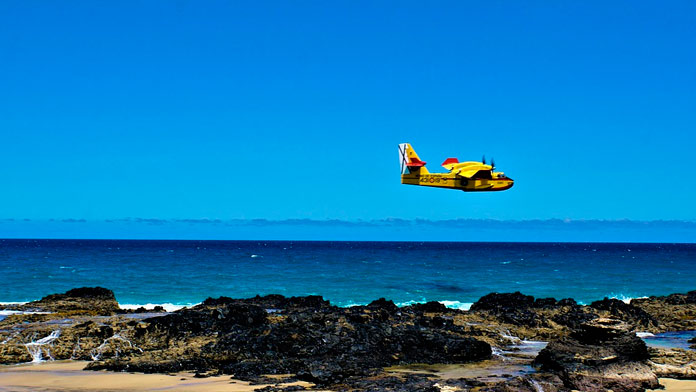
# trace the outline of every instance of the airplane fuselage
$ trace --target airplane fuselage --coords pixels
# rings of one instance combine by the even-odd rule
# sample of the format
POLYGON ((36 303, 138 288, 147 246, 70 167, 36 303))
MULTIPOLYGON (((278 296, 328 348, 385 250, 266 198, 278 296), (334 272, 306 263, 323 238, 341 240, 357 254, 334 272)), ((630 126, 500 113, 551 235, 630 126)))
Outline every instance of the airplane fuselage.
POLYGON ((491 191, 501 191, 509 189, 513 186, 514 182, 511 178, 497 176, 494 172, 490 179, 486 178, 476 178, 470 179, 464 178, 453 173, 431 173, 423 174, 416 172, 414 173, 406 173, 401 175, 401 183, 405 184, 445 188, 456 189, 462 190, 466 192, 491 191))

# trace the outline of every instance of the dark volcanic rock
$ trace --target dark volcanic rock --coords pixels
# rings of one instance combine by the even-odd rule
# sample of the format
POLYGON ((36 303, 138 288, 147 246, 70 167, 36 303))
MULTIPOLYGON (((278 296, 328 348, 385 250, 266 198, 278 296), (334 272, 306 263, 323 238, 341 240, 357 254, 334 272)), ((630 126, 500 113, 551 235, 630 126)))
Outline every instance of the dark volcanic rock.
POLYGON ((696 289, 695 291, 691 291, 685 294, 672 294, 666 297, 650 297, 653 298, 662 298, 666 302, 673 305, 696 304, 696 289))
POLYGON ((558 306, 558 302, 553 298, 537 298, 534 302, 533 307, 538 308, 554 308, 558 306))
POLYGON ((566 298, 558 301, 558 306, 576 306, 577 304, 577 303, 574 299, 570 298, 566 298))
POLYGON ((385 298, 380 298, 374 301, 367 305, 368 309, 369 308, 383 309, 389 312, 395 312, 399 310, 398 306, 396 306, 394 302, 390 300, 386 300, 385 298))
POLYGON ((430 301, 423 304, 414 304, 409 307, 418 312, 431 313, 446 313, 452 310, 448 308, 443 304, 436 301, 430 301))
POLYGON ((696 329, 696 292, 635 300, 629 305, 617 300, 604 299, 589 306, 579 305, 572 299, 535 298, 519 293, 493 293, 483 297, 467 312, 447 308, 437 301, 398 308, 392 301, 381 298, 366 305, 340 309, 318 296, 288 298, 280 295, 257 296, 249 299, 209 298, 193 308, 157 315, 139 315, 119 310, 112 291, 101 288, 83 288, 49 296, 29 304, 15 306, 9 310, 48 310, 49 314, 13 314, 0 321, 0 363, 16 363, 32 360, 24 343, 51 340, 42 348, 46 358, 94 360, 87 368, 162 373, 192 371, 202 374, 225 374, 258 383, 274 383, 264 375, 294 374, 296 378, 340 390, 435 391, 452 388, 486 391, 565 391, 572 388, 587 391, 612 389, 617 392, 640 391, 644 386, 656 387, 655 375, 686 378, 696 377, 693 350, 650 351, 650 360, 645 344, 628 330, 652 331, 696 329), (437 379, 394 372, 382 368, 394 365, 460 363, 491 358, 491 343, 504 350, 516 339, 552 341, 537 357, 536 364, 544 371, 518 377, 510 375, 495 379, 437 379), (600 318, 608 316, 624 320, 627 324, 600 318))
POLYGON ((649 348, 650 354, 650 365, 658 377, 664 377, 680 379, 696 379, 696 351, 692 350, 653 348, 649 348))
POLYGON ((234 303, 214 307, 198 306, 192 309, 186 309, 164 316, 148 319, 150 325, 142 333, 149 332, 153 334, 160 333, 169 336, 208 334, 231 331, 238 327, 244 326, 249 327, 257 327, 267 322, 267 312, 259 306, 234 303))
POLYGON ((590 307, 594 308, 594 309, 607 311, 614 317, 633 324, 645 327, 657 326, 657 321, 642 309, 624 302, 617 299, 610 299, 605 297, 603 300, 591 303, 590 307))
POLYGON ((603 391, 609 389, 619 392, 642 391, 646 388, 658 388, 657 378, 648 364, 649 353, 646 344, 633 333, 628 333, 628 325, 616 320, 598 319, 584 324, 572 333, 570 337, 549 343, 538 355, 535 362, 541 369, 557 373, 563 381, 566 387, 583 391, 603 391))
POLYGON ((266 309, 304 309, 308 308, 315 309, 321 309, 333 307, 329 301, 325 300, 320 296, 288 297, 276 294, 258 296, 247 299, 233 299, 228 297, 208 298, 201 304, 207 306, 224 305, 237 303, 250 304, 256 305, 266 309))
POLYGON ((155 313, 166 313, 166 309, 162 306, 158 305, 151 308, 153 309, 148 309, 142 306, 135 309, 125 309, 127 310, 122 309, 121 308, 120 313, 129 314, 134 314, 155 313))
POLYGON ((340 390, 387 392, 412 392, 416 391, 429 392, 456 391, 503 392, 536 392, 540 390, 547 392, 557 392, 561 391, 555 386, 561 383, 560 379, 551 375, 547 376, 535 375, 537 379, 524 377, 511 377, 506 380, 502 381, 489 378, 482 380, 462 378, 433 378, 432 374, 412 373, 397 375, 384 375, 360 378, 354 377, 345 380, 340 390))
POLYGON ((173 372, 183 370, 193 370, 201 372, 218 371, 246 380, 253 380, 265 374, 296 374, 297 378, 323 385, 337 384, 350 377, 372 375, 380 368, 397 364, 422 363, 460 363, 491 358, 492 351, 489 344, 470 337, 465 329, 442 317, 426 317, 420 312, 411 312, 398 308, 390 301, 380 299, 367 306, 344 308, 332 307, 320 297, 286 299, 277 295, 240 300, 227 298, 209 299, 199 306, 146 320, 147 326, 136 330, 132 342, 144 352, 92 364, 89 368, 151 372, 173 372))
POLYGON ((62 294, 54 294, 46 296, 40 300, 28 303, 22 306, 26 309, 36 308, 47 311, 64 313, 68 312, 77 313, 84 313, 96 315, 112 315, 119 311, 119 307, 114 295, 113 291, 100 287, 83 287, 70 290, 62 294))
POLYGON ((494 315, 503 321, 515 325, 520 325, 533 327, 540 326, 541 322, 538 316, 534 311, 530 310, 534 305, 534 297, 515 292, 516 293, 491 293, 481 298, 470 307, 471 312, 487 312, 494 315))
POLYGON ((499 312, 532 307, 534 304, 534 297, 522 294, 518 291, 513 293, 491 293, 482 297, 471 306, 470 311, 488 311, 499 312))
POLYGON ((566 311, 564 311, 555 315, 550 318, 556 323, 565 326, 572 330, 578 329, 582 324, 587 322, 598 318, 598 315, 587 311, 583 308, 576 305, 571 307, 566 311))
POLYGON ((653 332, 688 330, 692 330, 696 329, 696 291, 691 291, 686 294, 672 294, 668 296, 633 299, 631 305, 641 309, 651 316, 650 317, 656 321, 656 327, 646 328, 646 330, 653 332))

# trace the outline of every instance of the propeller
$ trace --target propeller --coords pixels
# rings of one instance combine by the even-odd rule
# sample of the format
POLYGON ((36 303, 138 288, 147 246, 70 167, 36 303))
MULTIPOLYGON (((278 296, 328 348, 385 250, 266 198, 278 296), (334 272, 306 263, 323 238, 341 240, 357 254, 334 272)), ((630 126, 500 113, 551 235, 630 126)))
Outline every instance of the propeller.
POLYGON ((495 167, 495 163, 494 158, 491 158, 491 166, 493 170, 495 167))
POLYGON ((482 160, 482 164, 484 164, 485 166, 486 162, 485 155, 483 155, 482 160))

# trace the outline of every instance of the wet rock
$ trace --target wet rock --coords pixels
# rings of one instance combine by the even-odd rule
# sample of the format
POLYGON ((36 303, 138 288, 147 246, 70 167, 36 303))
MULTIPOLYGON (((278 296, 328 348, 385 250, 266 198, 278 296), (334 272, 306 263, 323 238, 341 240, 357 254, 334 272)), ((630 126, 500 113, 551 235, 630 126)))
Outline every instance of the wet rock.
POLYGON ((555 373, 560 377, 566 387, 583 391, 603 391, 611 389, 617 392, 641 392, 646 388, 655 388, 659 386, 656 376, 648 363, 649 354, 645 343, 633 333, 628 332, 630 326, 618 320, 606 319, 598 319, 583 324, 567 338, 551 342, 539 353, 534 363, 543 370, 555 373))

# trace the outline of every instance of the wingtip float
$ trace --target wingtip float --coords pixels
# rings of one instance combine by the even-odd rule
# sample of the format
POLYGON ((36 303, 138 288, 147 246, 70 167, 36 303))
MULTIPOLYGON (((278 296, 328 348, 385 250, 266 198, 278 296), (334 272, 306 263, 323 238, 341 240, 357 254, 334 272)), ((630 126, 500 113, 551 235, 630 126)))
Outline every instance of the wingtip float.
POLYGON ((480 192, 503 191, 509 189, 514 185, 514 181, 502 172, 495 172, 495 165, 492 160, 490 165, 485 163, 485 156, 481 163, 476 161, 459 162, 457 158, 447 158, 442 165, 449 173, 431 173, 425 168, 426 163, 420 159, 409 143, 401 143, 399 147, 399 152, 401 168, 401 183, 405 184, 455 189, 467 192, 480 192))

